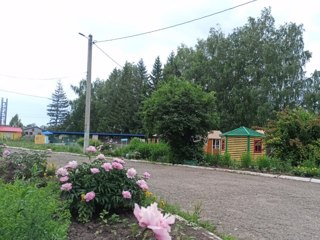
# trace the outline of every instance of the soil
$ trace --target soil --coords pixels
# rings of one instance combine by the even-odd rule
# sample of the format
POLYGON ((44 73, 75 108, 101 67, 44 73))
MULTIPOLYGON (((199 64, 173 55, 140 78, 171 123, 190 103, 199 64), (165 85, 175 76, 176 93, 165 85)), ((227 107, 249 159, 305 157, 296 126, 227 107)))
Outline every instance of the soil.
MULTIPOLYGON (((133 215, 125 216, 120 216, 120 221, 116 222, 106 223, 100 220, 87 223, 80 223, 73 221, 69 230, 69 240, 131 240, 135 240, 142 239, 140 227, 137 225, 137 221, 133 215)), ((208 240, 217 239, 205 230, 201 228, 196 228, 192 226, 181 220, 176 219, 175 224, 173 224, 171 230, 170 234, 173 240, 190 240, 192 239, 197 240, 199 239, 204 240, 208 240)))

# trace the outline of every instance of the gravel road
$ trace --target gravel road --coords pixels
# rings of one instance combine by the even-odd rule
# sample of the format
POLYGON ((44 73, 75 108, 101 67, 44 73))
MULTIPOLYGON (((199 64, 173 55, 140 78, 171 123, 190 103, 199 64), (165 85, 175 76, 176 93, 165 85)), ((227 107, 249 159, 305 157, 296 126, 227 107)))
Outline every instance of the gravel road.
MULTIPOLYGON (((147 170, 153 177, 149 180, 150 190, 156 194, 164 198, 171 203, 180 205, 184 210, 193 211, 194 206, 201 204, 202 210, 201 217, 216 225, 219 232, 230 234, 241 240, 262 240, 266 239, 279 240, 285 239, 296 240, 312 240, 320 239, 320 184, 264 177, 222 172, 212 170, 191 168, 180 166, 173 166, 127 161, 127 167, 135 167, 140 174, 147 170)), ((80 156, 58 153, 53 153, 48 161, 53 162, 60 166, 72 160, 80 162, 86 161, 88 159, 80 156)))

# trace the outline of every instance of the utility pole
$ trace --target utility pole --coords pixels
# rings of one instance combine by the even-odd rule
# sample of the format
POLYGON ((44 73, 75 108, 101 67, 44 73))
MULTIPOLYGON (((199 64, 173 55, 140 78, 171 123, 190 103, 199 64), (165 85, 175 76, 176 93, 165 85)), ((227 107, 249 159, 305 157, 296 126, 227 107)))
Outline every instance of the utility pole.
MULTIPOLYGON (((86 149, 89 145, 90 133, 90 119, 91 91, 91 78, 92 58, 92 46, 93 42, 92 39, 92 35, 89 35, 88 40, 88 50, 87 69, 87 73, 86 92, 85 113, 84 140, 83 151, 85 154, 86 149)), ((83 34, 79 33, 80 35, 84 36, 83 34)))

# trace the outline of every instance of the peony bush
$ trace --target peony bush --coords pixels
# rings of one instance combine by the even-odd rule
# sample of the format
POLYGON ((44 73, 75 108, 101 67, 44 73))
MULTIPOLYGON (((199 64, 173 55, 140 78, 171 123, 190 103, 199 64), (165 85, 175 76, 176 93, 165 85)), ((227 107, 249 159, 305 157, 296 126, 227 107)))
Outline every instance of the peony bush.
POLYGON ((119 158, 113 158, 113 160, 108 162, 102 155, 98 155, 98 158, 91 162, 79 165, 74 161, 70 162, 62 168, 57 169, 56 174, 60 183, 61 194, 63 198, 68 200, 70 204, 70 209, 73 216, 81 222, 86 222, 99 215, 104 210, 110 213, 119 213, 127 211, 132 211, 134 204, 141 204, 145 197, 144 191, 148 190, 148 185, 146 181, 151 175, 145 172, 141 177, 134 168, 125 169, 125 161, 119 158))

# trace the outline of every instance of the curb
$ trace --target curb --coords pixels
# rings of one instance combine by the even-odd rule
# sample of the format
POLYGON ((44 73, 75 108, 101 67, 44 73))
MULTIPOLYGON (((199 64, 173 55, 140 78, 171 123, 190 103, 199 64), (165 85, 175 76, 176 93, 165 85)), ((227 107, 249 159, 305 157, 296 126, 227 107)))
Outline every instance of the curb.
MULTIPOLYGON (((186 165, 182 164, 177 165, 179 164, 174 165, 169 163, 153 162, 145 160, 129 159, 125 159, 125 160, 134 162, 138 162, 152 164, 160 165, 173 166, 179 166, 191 168, 202 169, 218 171, 223 172, 234 173, 246 175, 258 176, 272 178, 276 178, 281 179, 298 181, 305 182, 317 183, 320 184, 320 179, 314 178, 300 177, 296 176, 280 175, 275 174, 263 173, 248 171, 238 170, 219 168, 213 168, 201 166, 186 165)), ((53 152, 56 154, 67 154, 75 156, 86 156, 82 154, 63 152, 53 152)), ((8 148, 10 148, 22 150, 30 150, 30 149, 19 147, 12 147, 8 146, 8 148)), ((34 151, 44 152, 47 150, 31 150, 34 151)), ((107 157, 107 159, 111 159, 114 157, 107 157)))
POLYGON ((239 174, 256 176, 272 178, 282 179, 298 181, 304 182, 319 183, 320 185, 320 179, 313 178, 301 177, 296 176, 280 175, 267 173, 263 173, 248 171, 238 170, 219 168, 213 168, 201 166, 186 165, 180 164, 182 165, 175 165, 167 163, 150 162, 150 161, 143 160, 129 159, 125 159, 128 161, 145 163, 161 165, 174 166, 181 166, 190 168, 203 169, 217 171, 222 172, 235 173, 239 174))

